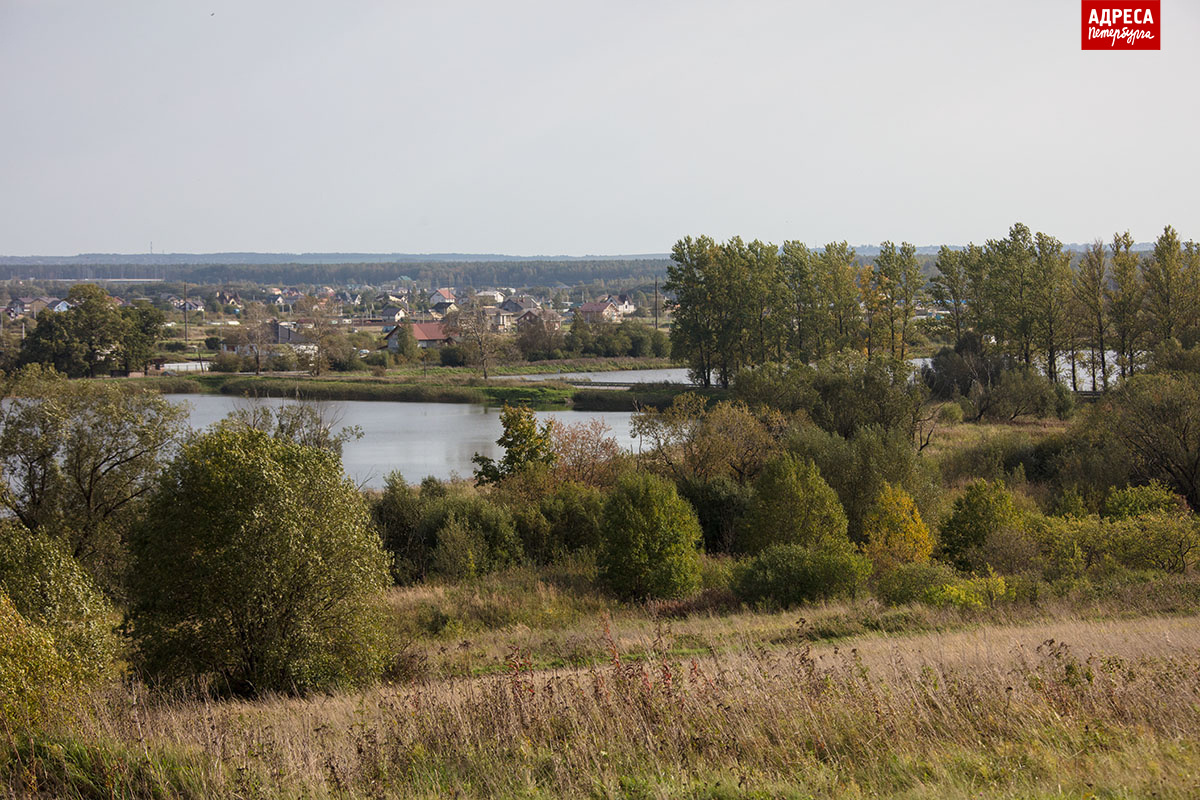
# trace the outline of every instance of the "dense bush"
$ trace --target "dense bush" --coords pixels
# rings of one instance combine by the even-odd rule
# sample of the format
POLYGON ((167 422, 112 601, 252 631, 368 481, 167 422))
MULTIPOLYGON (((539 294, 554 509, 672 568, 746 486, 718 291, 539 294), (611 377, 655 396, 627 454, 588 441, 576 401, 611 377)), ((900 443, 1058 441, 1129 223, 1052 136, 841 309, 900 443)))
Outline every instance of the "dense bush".
POLYGON ((511 514, 504 508, 478 495, 463 493, 452 493, 425 505, 414 535, 423 545, 427 554, 427 574, 453 579, 473 578, 519 562, 522 557, 522 546, 511 514))
POLYGON ((248 695, 271 691, 307 691, 370 682, 383 669, 375 602, 388 579, 386 559, 370 523, 362 496, 344 476, 339 458, 326 451, 302 446, 253 429, 223 428, 190 440, 162 476, 143 521, 134 529, 131 620, 143 667, 151 678, 168 682, 210 682, 213 690, 248 695))
POLYGON ((980 567, 980 552, 991 536, 1007 527, 1018 525, 1021 520, 1011 494, 1001 481, 976 481, 968 486, 964 495, 955 501, 950 514, 939 529, 939 544, 943 557, 963 570, 980 567))
POLYGON ((383 490, 371 500, 371 515, 382 542, 383 548, 390 555, 392 579, 398 584, 406 584, 414 581, 425 574, 427 553, 424 543, 417 534, 417 528, 420 521, 422 505, 422 496, 408 486, 400 472, 393 472, 386 476, 383 490))
POLYGON ((1149 570, 1178 573, 1192 569, 1200 556, 1200 523, 1191 515, 1152 513, 1139 516, 1112 520, 1094 516, 1080 518, 1041 520, 1033 530, 1044 560, 1044 573, 1049 580, 1074 580, 1089 574, 1102 575, 1118 570, 1149 570))
POLYGON ((754 483, 755 492, 739 536, 739 546, 744 552, 756 553, 773 544, 815 545, 825 540, 847 540, 847 519, 836 493, 822 478, 814 463, 785 454, 770 461, 754 483))
POLYGON ((876 575, 874 588, 876 596, 883 602, 894 605, 927 601, 936 588, 955 581, 958 577, 956 571, 948 565, 937 562, 901 564, 876 575))
POLYGON ((553 549, 569 553, 585 550, 597 553, 603 544, 602 529, 605 499, 604 493, 597 488, 573 482, 565 482, 543 498, 539 508, 549 525, 549 534, 553 549))
POLYGON ((926 517, 936 507, 941 495, 934 467, 928 460, 921 458, 908 435, 899 430, 868 426, 857 431, 849 439, 808 426, 800 426, 793 430, 787 441, 788 450, 800 458, 811 459, 816 465, 822 477, 836 492, 847 517, 849 535, 853 541, 863 542, 863 519, 887 483, 908 493, 926 517))
POLYGON ((1024 416, 1043 418, 1051 416, 1066 418, 1072 409, 1072 401, 1070 393, 1030 367, 1007 369, 993 384, 974 383, 966 396, 974 419, 983 418, 1000 421, 1011 421, 1024 416))
POLYGON ((458 367, 465 366, 467 362, 467 354, 465 348, 458 345, 445 345, 439 349, 438 353, 441 366, 452 367, 458 367))
POLYGON ((690 505, 678 496, 673 485, 661 478, 647 473, 630 473, 620 479, 606 502, 602 527, 603 543, 599 561, 600 578, 618 595, 627 599, 682 598, 696 592, 700 583, 699 547, 702 537, 698 521, 690 505))
POLYGON ((6 593, 0 588, 0 720, 6 737, 37 730, 55 718, 68 700, 73 687, 72 670, 68 660, 56 649, 54 638, 38 626, 32 624, 19 613, 6 593))
MULTIPOLYGON (((234 352, 230 351, 222 351, 209 361, 210 371, 225 373, 235 373, 247 370, 246 360, 234 352)), ((253 370, 253 363, 248 369, 253 370)))
POLYGON ((1117 520, 1127 519, 1153 513, 1168 515, 1187 516, 1191 513, 1184 499, 1159 482, 1153 480, 1150 484, 1143 486, 1130 486, 1114 491, 1106 498, 1100 515, 1108 519, 1117 520))
POLYGON ((871 563, 866 557, 856 552, 847 540, 825 539, 810 546, 792 543, 772 545, 763 550, 741 570, 735 582, 735 590, 739 598, 749 603, 763 603, 780 607, 788 607, 813 600, 852 596, 860 590, 871 571, 871 563))
POLYGON ((1141 480, 1159 480, 1184 497, 1193 509, 1200 510, 1200 471, 1195 467, 1200 461, 1200 374, 1173 373, 1134 376, 1118 386, 1102 409, 1098 426, 1127 452, 1135 473, 1141 480))
POLYGON ((0 524, 0 587, 24 619, 53 637, 55 649, 71 666, 74 673, 83 680, 94 680, 111 672, 120 643, 114 631, 117 620, 116 612, 91 578, 57 542, 29 531, 13 520, 0 524))
POLYGON ((693 506, 703 531, 705 550, 710 553, 732 553, 738 550, 737 535, 744 516, 750 508, 754 493, 751 487, 723 475, 718 475, 708 479, 697 477, 683 479, 678 483, 680 494, 693 506))

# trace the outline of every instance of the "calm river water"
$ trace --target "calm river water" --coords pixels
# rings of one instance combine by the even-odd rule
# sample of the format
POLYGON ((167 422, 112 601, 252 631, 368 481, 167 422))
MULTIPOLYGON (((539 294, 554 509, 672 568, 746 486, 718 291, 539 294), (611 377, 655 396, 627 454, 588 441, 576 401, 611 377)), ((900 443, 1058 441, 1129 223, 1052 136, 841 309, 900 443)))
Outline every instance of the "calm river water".
MULTIPOLYGON (((393 470, 399 470, 410 484, 431 475, 443 479, 458 475, 469 478, 473 471, 472 456, 477 452, 496 458, 503 454, 495 441, 501 434, 499 409, 467 404, 392 402, 339 401, 321 404, 340 418, 339 426, 355 425, 363 429, 363 438, 344 444, 343 462, 347 475, 359 485, 381 488, 385 476, 393 470)), ((288 400, 251 401, 224 395, 181 394, 166 396, 173 402, 187 402, 190 406, 190 423, 193 428, 202 429, 221 419, 234 409, 252 402, 265 402, 277 407, 288 400)), ((540 420, 553 418, 571 424, 600 418, 613 430, 611 434, 624 448, 635 449, 637 442, 630 437, 630 413, 569 411, 536 412, 540 420)))

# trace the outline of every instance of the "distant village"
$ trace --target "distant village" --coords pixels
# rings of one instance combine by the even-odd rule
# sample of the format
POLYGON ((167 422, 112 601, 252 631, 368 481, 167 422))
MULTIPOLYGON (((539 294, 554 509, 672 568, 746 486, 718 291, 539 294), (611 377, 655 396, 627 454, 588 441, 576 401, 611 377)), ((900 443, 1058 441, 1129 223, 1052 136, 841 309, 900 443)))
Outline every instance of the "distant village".
MULTIPOLYGON (((650 323, 655 317, 655 295, 644 292, 604 293, 560 285, 538 293, 513 287, 422 287, 404 276, 385 286, 238 286, 234 288, 179 284, 111 283, 103 286, 116 307, 150 306, 164 313, 164 352, 154 360, 153 369, 206 370, 204 354, 231 353, 245 357, 262 348, 289 348, 302 358, 314 349, 315 330, 331 328, 353 336, 360 358, 375 352, 403 351, 402 333, 411 335, 420 350, 437 349, 460 342, 462 318, 468 315, 489 333, 513 338, 532 328, 552 336, 568 329, 575 320, 597 325, 636 319, 650 323), (246 325, 261 330, 250 336, 246 325)), ((2 321, 5 333, 24 337, 44 314, 64 313, 73 307, 68 295, 21 293, 27 283, 11 281, 2 321)), ((656 309, 665 322, 661 296, 656 309)), ((63 284, 30 287, 62 289, 63 284)))

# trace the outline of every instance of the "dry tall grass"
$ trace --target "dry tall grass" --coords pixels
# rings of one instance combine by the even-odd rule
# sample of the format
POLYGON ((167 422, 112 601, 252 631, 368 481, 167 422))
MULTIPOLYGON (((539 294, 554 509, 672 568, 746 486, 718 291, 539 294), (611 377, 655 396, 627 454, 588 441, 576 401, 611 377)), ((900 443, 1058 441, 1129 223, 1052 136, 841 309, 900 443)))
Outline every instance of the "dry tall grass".
MULTIPOLYGON (((1177 617, 988 627, 902 637, 870 637, 836 645, 769 648, 751 642, 736 651, 675 658, 665 632, 636 660, 623 655, 614 634, 597 633, 610 657, 591 667, 536 671, 519 648, 509 654, 506 674, 446 680, 343 696, 218 703, 168 701, 138 688, 97 699, 70 740, 89 743, 91 784, 121 792, 224 797, 861 797, 1200 796, 1200 617, 1177 617)), ((66 745, 25 748, 21 765, 9 769, 11 791, 79 792, 69 773, 80 756, 66 745)))

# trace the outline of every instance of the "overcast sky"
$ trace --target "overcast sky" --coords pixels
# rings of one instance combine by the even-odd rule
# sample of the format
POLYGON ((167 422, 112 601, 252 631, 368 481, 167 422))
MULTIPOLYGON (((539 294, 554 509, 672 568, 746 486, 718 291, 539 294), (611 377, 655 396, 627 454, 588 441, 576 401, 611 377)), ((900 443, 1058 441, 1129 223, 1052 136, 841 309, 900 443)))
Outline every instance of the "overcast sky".
POLYGON ((164 251, 273 251, 450 252, 569 255, 664 252, 684 234, 808 241, 963 243, 1001 236, 1017 220, 1071 243, 1130 229, 1138 240, 1151 240, 1169 222, 1186 238, 1200 238, 1200 1, 1162 0, 1161 52, 1081 52, 1079 0, 781 2, 685 0, 392 2, 0 0, 0 254, 18 255, 164 251))

